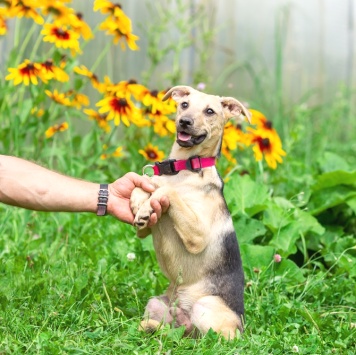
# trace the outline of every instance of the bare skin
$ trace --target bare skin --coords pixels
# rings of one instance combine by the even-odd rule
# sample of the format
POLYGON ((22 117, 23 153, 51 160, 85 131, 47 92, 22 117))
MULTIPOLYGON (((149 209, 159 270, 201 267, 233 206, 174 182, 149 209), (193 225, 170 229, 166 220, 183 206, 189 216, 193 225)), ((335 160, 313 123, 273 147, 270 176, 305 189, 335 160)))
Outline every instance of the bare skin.
MULTIPOLYGON (((65 212, 87 212, 96 213, 99 187, 99 184, 77 179, 54 172, 29 161, 10 156, 0 155, 0 202, 10 205, 38 211, 65 212)), ((152 193, 155 189, 148 179, 135 173, 130 172, 108 185, 109 193, 107 212, 110 215, 126 223, 133 224, 134 218, 130 206, 130 200, 131 194, 134 188, 139 187, 148 192, 152 193)), ((162 214, 168 209, 169 203, 168 198, 164 196, 159 200, 152 200, 151 205, 154 211, 149 220, 149 227, 155 225, 162 214)))

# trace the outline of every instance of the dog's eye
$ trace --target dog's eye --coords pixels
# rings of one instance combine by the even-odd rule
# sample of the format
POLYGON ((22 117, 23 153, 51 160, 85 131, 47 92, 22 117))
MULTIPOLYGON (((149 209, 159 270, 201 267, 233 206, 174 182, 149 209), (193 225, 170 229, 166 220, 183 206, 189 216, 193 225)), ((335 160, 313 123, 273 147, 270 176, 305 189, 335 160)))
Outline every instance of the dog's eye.
POLYGON ((182 102, 181 105, 182 108, 184 109, 188 108, 189 104, 186 102, 182 102))
POLYGON ((213 109, 209 108, 206 110, 206 114, 211 115, 215 114, 215 111, 213 109))

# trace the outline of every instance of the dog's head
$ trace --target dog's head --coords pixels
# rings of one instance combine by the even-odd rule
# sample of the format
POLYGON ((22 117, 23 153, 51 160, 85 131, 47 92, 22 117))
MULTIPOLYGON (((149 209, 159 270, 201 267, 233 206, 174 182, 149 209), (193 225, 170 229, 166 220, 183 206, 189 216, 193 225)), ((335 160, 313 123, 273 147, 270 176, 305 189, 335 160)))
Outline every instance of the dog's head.
POLYGON ((235 117, 239 118, 242 114, 250 121, 251 114, 237 99, 230 97, 221 97, 213 95, 209 95, 196 90, 188 86, 177 86, 170 89, 162 99, 165 100, 171 97, 177 102, 177 109, 176 124, 177 134, 176 143, 181 147, 194 150, 194 154, 201 154, 202 151, 211 150, 210 154, 214 153, 222 137, 224 126, 230 118, 235 117))

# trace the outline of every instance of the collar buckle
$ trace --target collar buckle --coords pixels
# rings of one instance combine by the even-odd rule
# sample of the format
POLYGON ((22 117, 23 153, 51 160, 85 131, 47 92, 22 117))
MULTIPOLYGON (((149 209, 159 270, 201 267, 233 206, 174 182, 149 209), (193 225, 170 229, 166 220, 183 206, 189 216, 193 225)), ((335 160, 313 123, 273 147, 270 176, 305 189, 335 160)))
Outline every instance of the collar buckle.
POLYGON ((174 164, 175 161, 176 163, 176 159, 169 159, 161 162, 157 162, 156 161, 155 166, 157 166, 159 174, 157 175, 175 175, 179 173, 179 171, 176 171, 174 164))
POLYGON ((188 170, 192 172, 200 172, 202 169, 202 165, 200 157, 197 155, 195 156, 193 156, 187 159, 186 164, 187 171, 188 170), (199 165, 199 167, 193 167, 193 161, 194 159, 198 159, 199 165))

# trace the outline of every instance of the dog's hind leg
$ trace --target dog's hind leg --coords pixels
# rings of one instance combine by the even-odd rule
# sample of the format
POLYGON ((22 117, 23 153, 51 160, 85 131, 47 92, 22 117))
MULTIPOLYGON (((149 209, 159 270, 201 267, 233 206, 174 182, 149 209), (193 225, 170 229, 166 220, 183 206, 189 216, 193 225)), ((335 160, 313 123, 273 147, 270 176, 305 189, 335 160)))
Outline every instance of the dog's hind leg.
POLYGON ((196 326, 204 335, 208 332, 210 328, 219 333, 227 339, 232 339, 236 336, 236 332, 238 329, 242 333, 242 323, 240 317, 228 307, 220 297, 216 296, 206 296, 201 298, 193 305, 192 309, 191 320, 194 326, 196 326))
POLYGON ((157 330, 164 324, 172 322, 173 318, 170 312, 169 300, 167 296, 161 296, 155 297, 150 299, 147 305, 145 310, 144 319, 140 324, 140 329, 149 332, 153 332, 157 330))

